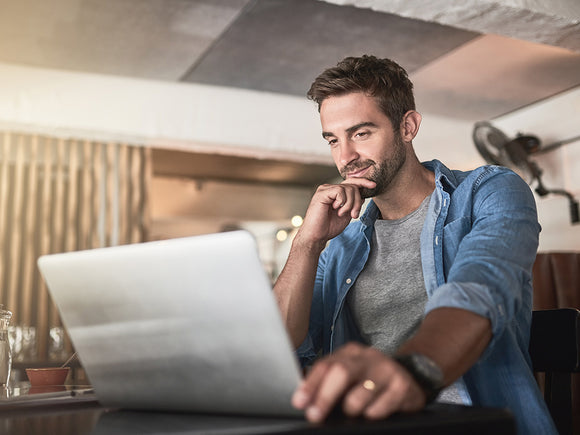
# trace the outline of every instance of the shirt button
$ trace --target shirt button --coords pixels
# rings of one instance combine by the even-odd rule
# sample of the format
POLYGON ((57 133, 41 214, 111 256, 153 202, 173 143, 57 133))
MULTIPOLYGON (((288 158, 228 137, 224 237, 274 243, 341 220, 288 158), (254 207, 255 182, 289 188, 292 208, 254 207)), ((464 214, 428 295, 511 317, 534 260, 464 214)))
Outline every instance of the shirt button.
POLYGON ((352 282, 351 278, 347 278, 346 281, 347 284, 350 284, 352 282))

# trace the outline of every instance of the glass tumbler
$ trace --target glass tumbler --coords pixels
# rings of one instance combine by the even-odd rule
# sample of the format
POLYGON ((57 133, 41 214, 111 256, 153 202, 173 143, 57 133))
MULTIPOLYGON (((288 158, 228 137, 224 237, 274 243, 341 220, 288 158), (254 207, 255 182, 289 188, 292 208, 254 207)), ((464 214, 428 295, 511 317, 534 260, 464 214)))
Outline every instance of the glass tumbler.
POLYGON ((6 387, 10 378, 10 374, 12 362, 10 344, 8 332, 8 326, 12 316, 11 312, 4 309, 4 305, 0 304, 0 387, 6 387))

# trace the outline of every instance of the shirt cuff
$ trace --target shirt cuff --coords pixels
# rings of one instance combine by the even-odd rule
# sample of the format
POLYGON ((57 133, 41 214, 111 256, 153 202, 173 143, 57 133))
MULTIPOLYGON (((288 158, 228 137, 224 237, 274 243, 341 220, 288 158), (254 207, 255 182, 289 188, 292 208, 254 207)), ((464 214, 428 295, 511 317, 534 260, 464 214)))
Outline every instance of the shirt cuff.
POLYGON ((493 295, 488 286, 477 283, 465 282, 454 282, 444 284, 437 289, 428 301, 425 308, 425 314, 435 309, 445 307, 463 309, 474 313, 489 319, 491 323, 492 333, 492 339, 481 358, 484 358, 489 354, 497 341, 499 336, 503 333, 507 322, 506 315, 507 311, 503 303, 503 301, 493 295))

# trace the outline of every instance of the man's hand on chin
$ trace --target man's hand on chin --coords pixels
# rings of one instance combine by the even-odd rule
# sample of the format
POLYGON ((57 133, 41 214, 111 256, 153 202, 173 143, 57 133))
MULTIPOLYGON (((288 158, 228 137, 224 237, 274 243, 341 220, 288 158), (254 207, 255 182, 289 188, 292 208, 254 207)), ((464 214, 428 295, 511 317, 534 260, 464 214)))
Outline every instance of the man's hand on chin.
POLYGON ((319 186, 312 198, 302 225, 296 238, 303 243, 317 243, 324 244, 341 233, 352 219, 358 218, 364 201, 360 193, 361 188, 373 189, 377 183, 364 178, 350 178, 339 184, 327 184, 319 186))

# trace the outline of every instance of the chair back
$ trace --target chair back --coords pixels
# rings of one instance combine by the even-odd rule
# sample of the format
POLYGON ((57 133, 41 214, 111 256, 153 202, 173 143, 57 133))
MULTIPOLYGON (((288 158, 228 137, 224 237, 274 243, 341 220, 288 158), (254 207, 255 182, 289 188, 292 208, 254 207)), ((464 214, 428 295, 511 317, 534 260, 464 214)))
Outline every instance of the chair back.
POLYGON ((555 423, 561 434, 580 433, 580 316, 580 252, 550 252, 538 254, 533 268, 534 308, 530 341, 530 353, 537 378, 555 423))

